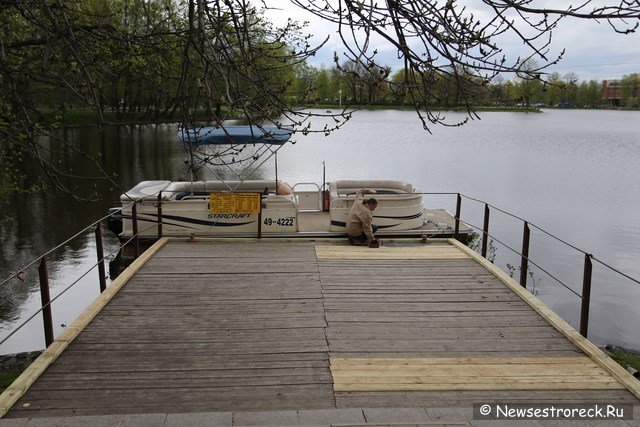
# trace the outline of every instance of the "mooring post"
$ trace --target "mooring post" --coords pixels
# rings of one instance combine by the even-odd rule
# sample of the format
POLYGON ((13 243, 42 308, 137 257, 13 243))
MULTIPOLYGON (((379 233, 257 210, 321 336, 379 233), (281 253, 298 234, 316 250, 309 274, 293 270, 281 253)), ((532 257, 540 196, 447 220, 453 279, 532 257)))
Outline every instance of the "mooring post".
POLYGON ((54 342, 53 326, 50 302, 50 298, 48 274, 46 259, 42 256, 39 267, 39 277, 41 296, 45 339, 46 347, 50 346, 54 342))
POLYGON ((580 332, 586 339, 588 332, 589 311, 590 303, 591 284, 592 274, 592 267, 591 254, 585 254, 583 282, 581 312, 580 323, 580 332))
POLYGON ((529 245, 530 235, 530 231, 527 221, 524 222, 523 237, 522 250, 521 254, 520 283, 522 287, 526 288, 528 268, 529 245))
POLYGON ((459 231, 460 221, 461 207, 462 199, 460 193, 457 193, 456 213, 455 216, 455 224, 454 237, 459 240, 459 231))
POLYGON ((140 253, 139 244, 138 234, 137 211, 137 201, 132 204, 132 223, 133 241, 134 259, 138 258, 140 253))
POLYGON ((103 243, 103 239, 102 234, 101 225, 99 222, 96 227, 95 233, 96 243, 96 249, 98 265, 99 283, 101 294, 106 288, 106 278, 104 262, 103 243))
POLYGON ((481 253, 484 258, 486 258, 487 254, 488 233, 489 229, 489 224, 490 210, 488 204, 485 203, 483 231, 482 248, 481 253))
POLYGON ((161 191, 158 195, 157 202, 157 212, 158 232, 158 239, 161 239, 163 234, 162 225, 162 193, 161 191))

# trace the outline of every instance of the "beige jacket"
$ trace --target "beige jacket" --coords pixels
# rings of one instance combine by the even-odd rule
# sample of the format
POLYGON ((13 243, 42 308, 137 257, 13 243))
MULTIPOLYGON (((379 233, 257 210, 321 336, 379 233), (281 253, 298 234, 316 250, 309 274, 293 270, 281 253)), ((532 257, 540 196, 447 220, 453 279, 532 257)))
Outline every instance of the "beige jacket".
POLYGON ((359 237, 364 231, 364 233, 369 241, 374 238, 372 227, 373 212, 363 203, 365 194, 370 194, 374 192, 367 189, 357 190, 354 203, 347 217, 346 226, 348 236, 359 237))

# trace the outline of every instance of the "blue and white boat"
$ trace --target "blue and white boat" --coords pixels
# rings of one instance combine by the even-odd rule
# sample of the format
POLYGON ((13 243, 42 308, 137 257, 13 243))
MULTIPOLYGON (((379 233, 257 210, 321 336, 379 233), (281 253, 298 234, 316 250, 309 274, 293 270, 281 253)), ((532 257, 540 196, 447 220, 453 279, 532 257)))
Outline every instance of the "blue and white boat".
MULTIPOLYGON (((424 209, 422 191, 409 183, 386 180, 342 180, 321 184, 305 183, 289 184, 276 180, 239 180, 180 181, 143 181, 121 195, 122 208, 114 208, 110 228, 124 241, 134 235, 132 202, 136 201, 136 217, 139 237, 152 239, 158 235, 158 224, 162 222, 162 233, 166 236, 255 236, 259 231, 262 236, 292 236, 300 234, 324 236, 345 234, 347 214, 354 202, 356 191, 362 188, 375 189, 379 204, 374 214, 374 221, 379 230, 377 234, 410 235, 452 235, 455 218, 443 209, 424 209), (232 196, 238 198, 252 195, 256 208, 252 210, 238 210, 221 200, 232 196), (159 201, 161 205, 161 219, 158 208, 159 201)), ((230 145, 283 146, 292 135, 292 129, 282 127, 228 126, 181 130, 177 138, 192 149, 208 145, 226 146, 230 145)), ((471 229, 463 228, 462 233, 470 233, 471 229)))

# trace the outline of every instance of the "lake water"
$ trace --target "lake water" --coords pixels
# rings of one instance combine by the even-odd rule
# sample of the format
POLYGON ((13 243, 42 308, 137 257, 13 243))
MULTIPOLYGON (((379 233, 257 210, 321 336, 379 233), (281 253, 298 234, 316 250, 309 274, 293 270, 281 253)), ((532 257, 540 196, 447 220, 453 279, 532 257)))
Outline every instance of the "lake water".
MULTIPOLYGON (((638 279, 640 273, 640 112, 610 111, 550 110, 539 113, 483 113, 482 118, 457 128, 434 127, 432 135, 424 131, 414 112, 370 111, 357 113, 342 129, 326 138, 322 133, 296 137, 296 145, 288 145, 278 152, 278 177, 292 184, 299 182, 322 182, 322 162, 326 163, 327 180, 346 179, 391 179, 411 182, 425 192, 458 192, 484 201, 523 218, 638 279)), ((17 197, 7 211, 16 220, 2 223, 0 258, 2 279, 106 213, 108 207, 118 205, 119 193, 146 179, 186 179, 185 154, 176 141, 176 125, 113 128, 101 137, 95 128, 68 129, 66 137, 80 148, 100 157, 103 169, 118 173, 114 185, 99 185, 95 190, 106 195, 96 203, 73 202, 65 198, 39 194, 17 197)), ((640 348, 640 286, 594 263, 589 338, 600 345, 611 344, 640 348)), ((582 285, 583 255, 532 228, 530 259, 580 294, 582 285)), ((1 338, 40 307, 36 268, 26 269, 24 281, 15 279, 0 288, 0 334, 1 338)), ((88 232, 49 256, 52 292, 55 296, 96 261, 93 234, 88 232)), ((55 334, 60 333, 98 294, 97 274, 91 273, 53 303, 55 334)), ((580 300, 536 267, 532 267, 535 294, 576 328, 579 322, 580 300)), ((39 314, 21 331, 0 347, 0 354, 44 348, 42 322, 39 314)), ((523 224, 493 210, 489 232, 505 244, 520 250, 523 224)), ((477 227, 482 225, 483 204, 464 199, 462 207, 462 219, 477 227)), ((505 270, 507 263, 519 266, 519 257, 494 240, 497 265, 505 270)), ((455 210, 455 196, 427 196, 427 206, 455 210)), ((62 159, 80 173, 90 173, 93 167, 68 154, 62 159)), ((274 161, 269 161, 254 174, 254 178, 273 178, 275 170, 274 161)), ((118 240, 107 232, 107 248, 115 248, 118 240)), ((449 113, 451 120, 461 119, 463 114, 449 113)), ((212 172, 205 172, 205 177, 213 178, 212 172)))

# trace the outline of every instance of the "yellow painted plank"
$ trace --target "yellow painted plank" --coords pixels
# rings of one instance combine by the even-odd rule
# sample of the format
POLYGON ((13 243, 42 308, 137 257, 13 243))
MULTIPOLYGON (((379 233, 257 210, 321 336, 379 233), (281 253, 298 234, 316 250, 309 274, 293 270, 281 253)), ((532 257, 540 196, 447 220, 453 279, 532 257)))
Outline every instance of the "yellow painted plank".
POLYGON ((54 341, 0 396, 0 419, 6 414, 19 398, 23 396, 31 385, 35 382, 48 366, 56 360, 59 356, 86 326, 127 282, 146 262, 150 258, 167 242, 167 237, 159 240, 130 265, 78 316, 71 325, 66 328, 54 341))
POLYGON ((516 281, 494 265, 471 249, 454 239, 449 239, 450 243, 466 253, 493 274, 515 293, 518 295, 548 322, 560 332, 571 342, 626 387, 636 398, 640 399, 640 382, 627 371, 609 357, 600 349, 594 344, 580 334, 570 325, 538 299, 525 289, 520 286, 516 281))
POLYGON ((315 245, 317 259, 342 259, 346 260, 363 259, 383 259, 387 260, 394 259, 400 260, 425 259, 468 259, 469 256, 455 247, 450 245, 428 245, 412 247, 382 247, 373 249, 368 247, 329 245, 315 245))

